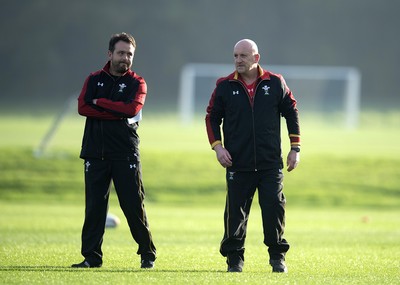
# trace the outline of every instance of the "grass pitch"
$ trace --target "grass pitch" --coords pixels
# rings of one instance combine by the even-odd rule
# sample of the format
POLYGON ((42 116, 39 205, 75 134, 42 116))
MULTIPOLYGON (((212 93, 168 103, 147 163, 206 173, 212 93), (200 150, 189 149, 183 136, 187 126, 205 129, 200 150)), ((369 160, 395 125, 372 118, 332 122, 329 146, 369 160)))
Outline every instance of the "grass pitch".
POLYGON ((223 207, 175 207, 149 203, 147 209, 151 228, 158 251, 155 270, 139 270, 139 258, 135 253, 137 247, 132 240, 125 220, 115 202, 111 202, 110 211, 121 217, 122 223, 118 228, 106 230, 103 247, 104 253, 104 263, 101 269, 71 269, 70 264, 83 260, 80 254, 80 232, 83 219, 83 205, 63 204, 1 203, 2 213, 0 220, 1 249, 0 254, 0 284, 243 284, 398 284, 400 280, 398 275, 400 263, 400 230, 399 211, 318 209, 288 208, 286 237, 290 242, 292 247, 287 256, 289 271, 287 275, 273 274, 267 260, 267 250, 262 241, 261 216, 258 208, 254 207, 249 222, 248 237, 246 243, 245 266, 242 274, 227 273, 225 261, 218 251, 223 229, 222 221, 223 207))
MULTIPOLYGON (((302 120, 302 142, 301 161, 297 169, 290 173, 285 172, 285 193, 290 204, 299 206, 320 207, 345 207, 400 208, 400 156, 395 155, 398 151, 396 142, 400 141, 400 133, 398 129, 400 122, 400 114, 388 114, 382 115, 370 113, 362 117, 360 128, 351 132, 337 125, 322 123, 314 118, 306 118, 302 120)), ((0 118, 0 132, 2 136, 0 143, 0 199, 9 200, 63 199, 65 201, 81 201, 83 188, 83 165, 79 155, 84 119, 76 115, 70 115, 61 124, 39 158, 34 155, 47 131, 52 126, 52 117, 46 116, 16 118, 12 116, 0 118)), ((204 119, 200 117, 191 125, 183 125, 173 116, 147 114, 139 129, 143 175, 148 201, 166 204, 189 204, 220 205, 225 193, 224 169, 219 165, 208 143, 204 125, 204 119)), ((283 127, 282 135, 283 155, 285 160, 289 147, 286 131, 283 127)))
MULTIPOLYGON (((76 116, 70 116, 62 123, 41 157, 35 157, 34 153, 52 122, 52 116, 1 116, 0 121, 0 206, 2 210, 0 217, 0 284, 7 284, 254 284, 399 284, 400 256, 400 173, 396 142, 400 140, 398 129, 400 118, 399 113, 385 114, 368 113, 362 116, 360 129, 350 131, 311 118, 303 120, 301 163, 293 173, 285 173, 285 193, 288 199, 286 237, 292 245, 287 257, 289 271, 288 275, 272 274, 267 262, 267 249, 262 243, 261 217, 256 200, 253 205, 246 244, 245 265, 243 274, 227 274, 225 261, 218 251, 223 232, 223 211, 225 190, 224 171, 216 162, 215 155, 209 148, 202 118, 189 126, 183 126, 173 117, 146 115, 140 128, 143 175, 147 193, 146 204, 151 228, 158 251, 158 257, 155 270, 140 270, 136 244, 131 239, 128 228, 116 200, 115 193, 111 194, 110 211, 121 218, 122 223, 118 228, 107 230, 104 240, 104 264, 103 268, 86 270, 69 268, 71 264, 82 260, 80 253, 80 235, 84 214, 82 161, 78 157, 84 120, 76 116)), ((284 156, 288 150, 288 142, 283 130, 284 156)))

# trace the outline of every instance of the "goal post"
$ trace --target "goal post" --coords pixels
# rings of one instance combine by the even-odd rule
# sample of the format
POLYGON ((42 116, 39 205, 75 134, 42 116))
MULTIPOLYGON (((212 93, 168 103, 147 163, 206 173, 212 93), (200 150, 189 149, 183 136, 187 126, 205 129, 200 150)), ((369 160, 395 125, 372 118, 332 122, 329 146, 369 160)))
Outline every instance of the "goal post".
MULTIPOLYGON (((303 81, 312 80, 328 81, 333 80, 343 81, 343 100, 342 107, 345 118, 345 127, 350 130, 358 127, 359 121, 361 90, 361 75, 358 69, 351 67, 321 66, 302 66, 280 65, 265 65, 266 69, 272 72, 282 74, 286 81, 297 80, 303 81)), ((234 71, 234 65, 232 64, 189 63, 182 68, 180 76, 180 83, 178 103, 178 110, 181 122, 184 124, 190 124, 193 120, 195 113, 196 79, 209 77, 213 79, 214 87, 217 78, 226 76, 234 71)), ((211 92, 207 95, 209 99, 211 92)), ((290 89, 292 85, 288 83, 290 89)))
POLYGON ((48 146, 65 118, 68 116, 71 111, 71 110, 76 104, 79 93, 80 92, 76 92, 72 94, 71 94, 66 101, 63 106, 63 108, 57 115, 53 121, 52 124, 45 135, 40 142, 40 143, 37 148, 34 149, 33 154, 36 158, 39 158, 43 156, 48 147, 48 146))

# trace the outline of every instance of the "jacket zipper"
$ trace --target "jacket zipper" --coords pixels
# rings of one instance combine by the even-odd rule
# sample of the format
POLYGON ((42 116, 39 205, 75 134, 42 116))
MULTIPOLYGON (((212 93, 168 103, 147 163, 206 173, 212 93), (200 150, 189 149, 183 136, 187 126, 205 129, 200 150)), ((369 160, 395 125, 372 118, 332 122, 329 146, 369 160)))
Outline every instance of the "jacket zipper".
MULTIPOLYGON (((253 97, 251 106, 252 110, 253 129, 253 133, 254 149, 255 167, 255 169, 256 173, 258 171, 257 166, 257 161, 256 144, 255 127, 254 109, 255 95, 256 97, 257 91, 257 90, 260 84, 263 80, 260 80, 255 87, 254 91, 254 95, 253 97)), ((250 96, 248 93, 248 97, 250 98, 250 96)), ((246 89, 245 87, 245 91, 247 91, 246 89)))
POLYGON ((247 95, 250 105, 252 112, 252 119, 253 137, 254 155, 254 171, 256 172, 258 171, 257 167, 257 163, 256 144, 255 129, 254 112, 254 102, 256 94, 257 89, 260 83, 260 82, 256 85, 253 98, 252 100, 249 93, 247 90, 247 89, 241 81, 238 81, 242 86, 244 90, 247 95))
MULTIPOLYGON (((105 147, 104 142, 104 133, 103 122, 101 121, 100 120, 101 128, 102 145, 101 156, 103 161, 104 159, 104 151, 105 147)), ((114 82, 113 85, 111 92, 111 94, 112 94, 115 88, 117 83, 121 77, 120 77, 117 79, 116 79, 110 74, 106 71, 104 69, 104 71, 113 81, 114 82)))
POLYGON ((104 136, 103 123, 104 122, 100 121, 101 129, 102 145, 101 155, 103 161, 104 159, 104 136))
MULTIPOLYGON (((257 162, 256 145, 255 129, 254 114, 254 109, 252 104, 252 119, 253 131, 253 135, 254 151, 254 155, 255 163, 254 167, 256 172, 258 171, 257 168, 257 162)), ((254 98, 253 99, 254 101, 254 98)))

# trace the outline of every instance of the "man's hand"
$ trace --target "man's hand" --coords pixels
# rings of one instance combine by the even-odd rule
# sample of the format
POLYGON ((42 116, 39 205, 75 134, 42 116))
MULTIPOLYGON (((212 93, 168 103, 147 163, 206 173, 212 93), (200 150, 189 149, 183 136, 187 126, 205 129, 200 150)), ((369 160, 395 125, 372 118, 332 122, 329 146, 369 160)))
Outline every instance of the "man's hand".
POLYGON ((219 162, 224 168, 229 167, 232 165, 232 159, 230 153, 220 144, 219 144, 215 146, 214 149, 216 153, 217 159, 219 162))
POLYGON ((290 151, 287 158, 287 171, 289 172, 296 168, 298 164, 300 161, 300 153, 295 151, 296 150, 290 150, 290 151))

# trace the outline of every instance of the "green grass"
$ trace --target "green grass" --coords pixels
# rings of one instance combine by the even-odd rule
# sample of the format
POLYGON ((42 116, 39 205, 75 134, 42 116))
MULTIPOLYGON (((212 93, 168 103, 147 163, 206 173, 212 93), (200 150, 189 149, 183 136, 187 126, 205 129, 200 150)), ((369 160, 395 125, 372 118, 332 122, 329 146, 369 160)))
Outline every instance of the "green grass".
MULTIPOLYGON (((222 221, 225 194, 224 171, 216 162, 215 154, 209 149, 202 117, 189 126, 181 125, 174 116, 147 114, 140 128, 143 175, 146 188, 146 205, 153 234, 158 251, 156 270, 140 271, 136 245, 132 240, 114 193, 110 196, 110 211, 121 217, 122 223, 117 229, 107 230, 104 241, 104 268, 85 270, 70 269, 70 264, 80 261, 80 235, 84 212, 83 173, 82 161, 78 158, 84 119, 73 115, 66 117, 42 157, 38 158, 32 155, 53 121, 50 115, 0 116, 0 207, 2 211, 0 218, 0 284, 258 284, 398 284, 400 264, 400 174, 398 149, 400 118, 400 112, 385 114, 370 112, 362 115, 360 128, 351 132, 336 125, 309 115, 303 117, 301 163, 295 171, 285 174, 285 194, 288 199, 286 236, 292 246, 287 257, 289 275, 273 275, 267 263, 267 249, 262 243, 261 217, 257 203, 252 208, 246 244, 246 260, 243 274, 227 274, 225 262, 218 250, 223 228, 222 221)), ((283 130, 284 156, 288 149, 288 141, 283 130)))
MULTIPOLYGON (((291 204, 303 206, 332 206, 397 208, 400 204, 400 156, 396 155, 400 136, 398 129, 400 122, 394 114, 384 115, 389 118, 387 125, 383 125, 383 120, 376 114, 368 114, 360 130, 348 131, 336 126, 330 126, 309 118, 304 120, 302 131, 303 145, 299 167, 291 173, 285 172, 285 191, 291 204)), ((1 118, 0 133, 4 134, 0 143, 0 199, 9 200, 31 200, 38 196, 42 199, 59 199, 77 201, 82 200, 83 188, 82 160, 78 159, 84 120, 80 117, 70 115, 61 125, 42 157, 36 158, 33 153, 52 122, 50 116, 16 118, 11 116, 1 118)), ((148 200, 152 202, 168 203, 199 204, 203 203, 220 205, 218 201, 225 195, 224 169, 217 163, 214 152, 210 150, 202 117, 190 126, 184 126, 171 116, 164 117, 147 115, 140 128, 143 174, 148 200)), ((285 157, 289 148, 287 138, 283 130, 283 151, 285 157)))
MULTIPOLYGON (((219 207, 178 207, 164 206, 157 203, 148 203, 147 208, 150 224, 158 251, 158 257, 155 270, 143 271, 139 269, 139 258, 135 253, 137 247, 130 237, 129 230, 124 219, 118 228, 106 230, 104 242, 104 264, 102 268, 89 270, 71 269, 70 264, 80 261, 80 233, 83 216, 82 204, 1 203, 0 232, 1 239, 0 258, 0 284, 7 284, 239 284, 243 283, 254 284, 395 284, 399 282, 400 250, 400 231, 399 210, 388 211, 368 210, 308 209, 288 207, 286 238, 290 241, 292 247, 287 256, 289 275, 273 275, 267 263, 267 249, 262 243, 261 216, 257 207, 252 211, 246 244, 246 260, 243 274, 227 274, 225 261, 218 251, 223 227, 222 223, 223 201, 219 207)), ((117 204, 113 202, 110 207, 110 211, 122 217, 117 204)))

